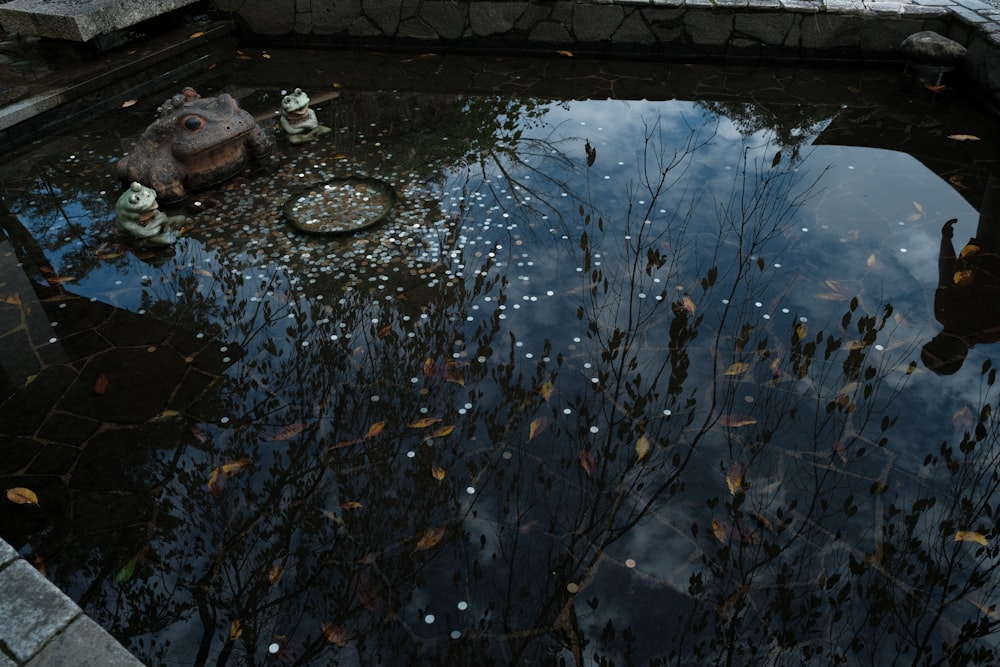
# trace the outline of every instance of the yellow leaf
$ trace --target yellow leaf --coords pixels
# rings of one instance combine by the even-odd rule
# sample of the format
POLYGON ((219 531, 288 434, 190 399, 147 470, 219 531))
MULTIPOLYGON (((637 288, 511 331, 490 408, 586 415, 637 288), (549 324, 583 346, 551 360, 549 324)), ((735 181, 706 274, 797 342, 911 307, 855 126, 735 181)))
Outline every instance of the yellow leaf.
POLYGON ((731 494, 734 495, 742 488, 743 482, 743 466, 738 462, 734 462, 728 467, 726 475, 726 480, 727 486, 731 494))
POLYGON ((964 258, 970 255, 975 255, 981 252, 981 246, 971 243, 964 246, 960 252, 959 255, 960 258, 964 258))
POLYGON ((719 542, 725 543, 728 541, 729 533, 729 524, 726 522, 713 519, 712 524, 712 528, 713 534, 719 542))
POLYGON ((124 101, 121 105, 121 108, 125 108, 130 107, 136 104, 138 100, 134 98, 133 99, 129 99, 124 101))
POLYGON ((12 502, 18 504, 40 506, 37 496, 32 490, 22 487, 14 487, 6 490, 6 497, 12 502))
POLYGON ((436 362, 432 358, 427 358, 423 364, 423 372, 424 376, 429 378, 435 376, 437 373, 437 369, 436 362))
POLYGON ((243 632, 240 619, 236 619, 232 622, 229 636, 229 640, 233 641, 241 637, 243 632))
POLYGON ((953 276, 954 285, 963 286, 971 284, 974 280, 974 275, 972 270, 961 270, 955 272, 953 276))
POLYGON ((692 314, 694 314, 696 310, 696 306, 691 298, 685 295, 682 300, 682 304, 685 310, 692 314))
POLYGON ((536 437, 543 431, 544 431, 547 425, 547 417, 541 416, 532 421, 529 427, 529 441, 532 440, 536 437))
POLYGON ((980 139, 978 136, 966 134, 957 134, 953 135, 949 135, 948 138, 957 141, 979 141, 980 139))
POLYGON ((347 501, 338 505, 342 509, 357 509, 363 507, 362 503, 358 501, 347 501))
POLYGON ((438 438, 445 437, 453 431, 455 427, 454 425, 446 425, 439 428, 426 437, 431 438, 438 438))
POLYGON ((551 380, 546 382, 539 387, 538 391, 545 401, 549 400, 554 390, 554 385, 551 380))
POLYGON ((875 254, 871 254, 867 259, 866 264, 869 268, 873 268, 877 265, 878 261, 875 254))
POLYGON ((222 465, 212 470, 208 485, 211 493, 215 494, 221 490, 228 478, 250 463, 249 459, 243 458, 222 465))
POLYGON ((924 207, 918 202, 917 201, 913 201, 914 208, 922 215, 925 213, 924 207))
POLYGON ((756 418, 749 416, 734 414, 728 414, 723 417, 723 424, 728 427, 735 428, 756 424, 758 420, 756 418))
POLYGON ((444 479, 446 475, 446 471, 440 466, 434 465, 431 470, 432 476, 436 479, 440 481, 444 479))
POLYGON ((196 39, 204 35, 204 31, 198 31, 190 35, 190 39, 196 39))
POLYGON ((574 55, 572 51, 566 50, 557 50, 556 53, 560 55, 562 55, 566 57, 574 57, 574 55))
POLYGON ((954 541, 971 541, 984 546, 988 544, 986 537, 979 532, 958 530, 954 537, 954 541))
POLYGON ((264 59, 270 59, 271 57, 271 55, 267 53, 263 53, 261 57, 264 59))
POLYGON ((441 421, 440 418, 425 417, 408 424, 408 428, 422 429, 441 421))
POLYGON ((364 438, 369 438, 379 434, 384 430, 387 424, 385 421, 380 421, 372 424, 364 436, 364 438))
POLYGON ((322 623, 321 627, 324 637, 332 644, 343 647, 349 643, 350 637, 346 631, 338 624, 334 623, 322 623))
POLYGON ((636 451, 639 462, 647 457, 651 449, 651 441, 647 434, 643 433, 638 439, 636 443, 636 451))
POLYGON ((445 533, 445 526, 439 526, 428 529, 418 541, 414 551, 423 551, 433 548, 443 537, 445 533))
POLYGON ((725 376, 738 376, 744 374, 750 368, 750 364, 745 362, 735 362, 729 366, 724 373, 725 376))

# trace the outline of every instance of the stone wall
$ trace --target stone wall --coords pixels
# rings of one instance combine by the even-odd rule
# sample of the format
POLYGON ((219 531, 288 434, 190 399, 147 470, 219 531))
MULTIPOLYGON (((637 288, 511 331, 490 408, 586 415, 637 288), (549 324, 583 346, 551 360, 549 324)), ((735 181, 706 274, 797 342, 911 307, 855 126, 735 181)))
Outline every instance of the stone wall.
POLYGON ((259 42, 292 45, 427 49, 491 49, 511 52, 571 50, 575 53, 605 53, 685 59, 711 58, 805 60, 900 58, 897 47, 906 36, 921 30, 933 30, 969 46, 968 70, 995 94, 1000 93, 1000 62, 996 59, 1000 43, 1000 14, 978 0, 379 0, 213 0, 215 9, 235 15, 249 38, 259 42))

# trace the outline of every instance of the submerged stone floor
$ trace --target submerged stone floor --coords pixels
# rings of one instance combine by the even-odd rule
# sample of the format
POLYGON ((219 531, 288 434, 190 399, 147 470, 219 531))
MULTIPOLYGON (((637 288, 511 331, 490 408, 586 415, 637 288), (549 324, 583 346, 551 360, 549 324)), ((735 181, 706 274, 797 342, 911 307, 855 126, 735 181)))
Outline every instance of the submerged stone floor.
MULTIPOLYGON (((152 330, 140 318, 110 308, 101 321, 76 321, 76 336, 62 334, 63 346, 47 345, 51 321, 62 318, 74 308, 74 298, 55 286, 43 294, 36 289, 38 322, 20 320, 21 309, 0 304, 0 340, 4 340, 5 364, 0 384, 3 398, 11 386, 22 385, 31 377, 36 391, 70 395, 81 387, 91 391, 97 380, 94 369, 108 340, 133 346, 133 356, 157 355, 159 367, 176 371, 170 397, 154 396, 144 412, 124 416, 125 420, 138 425, 152 418, 171 400, 193 400, 225 366, 210 341, 178 338, 171 333, 152 330), (46 312, 54 308, 61 316, 46 312)), ((51 584, 34 566, 19 558, 15 549, 0 539, 0 667, 59 665, 99 665, 112 667, 139 664, 110 635, 85 616, 78 606, 51 584)), ((5 132, 20 121, 50 110, 53 104, 65 102, 48 94, 55 85, 61 90, 94 76, 95 70, 113 80, 119 67, 134 66, 113 56, 101 58, 97 70, 71 53, 56 53, 34 40, 0 33, 0 120, 0 155, 12 149, 12 142, 5 132)), ((995 37, 1000 34, 1000 0, 918 0, 901 3, 838 2, 841 12, 882 10, 902 12, 901 7, 943 7, 995 37)), ((102 417, 98 405, 91 414, 64 414, 64 433, 74 436, 95 431, 102 417)), ((20 421, 32 419, 30 412, 8 402, 0 411, 0 420, 18 430, 20 421)), ((135 47, 153 58, 176 54, 164 43, 135 47)), ((0 268, 14 256, 10 243, 0 243, 0 268)), ((206 46, 199 67, 209 62, 212 49, 206 46)), ((34 397, 46 405, 56 405, 57 399, 34 397)), ((45 464, 58 469, 60 461, 49 461, 45 464)), ((231 28, 218 27, 219 34, 228 34, 231 28)))

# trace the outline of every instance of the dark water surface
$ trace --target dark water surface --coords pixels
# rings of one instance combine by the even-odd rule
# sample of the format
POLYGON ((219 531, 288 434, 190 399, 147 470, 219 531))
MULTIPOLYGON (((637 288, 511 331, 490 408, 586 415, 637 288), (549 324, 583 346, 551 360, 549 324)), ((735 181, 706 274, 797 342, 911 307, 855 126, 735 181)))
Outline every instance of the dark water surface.
POLYGON ((176 208, 191 227, 170 253, 135 250, 115 230, 113 162, 128 151, 162 100, 142 100, 0 165, 0 488, 33 491, 39 505, 1 498, 0 533, 145 662, 157 665, 537 665, 991 664, 996 661, 1000 562, 994 509, 1000 476, 994 358, 1000 334, 1000 276, 991 270, 999 214, 996 118, 960 90, 931 91, 890 70, 755 70, 659 64, 581 62, 566 54, 543 60, 246 51, 230 68, 193 83, 204 96, 229 91, 270 130, 282 91, 302 86, 331 133, 298 147, 277 136, 278 167, 256 167, 176 208), (353 175, 389 182, 399 197, 388 221, 354 236, 309 236, 291 230, 281 210, 299 188, 353 175), (951 219, 964 266, 947 265, 935 315, 943 225, 951 219), (936 337, 938 357, 921 360, 923 346, 936 337))

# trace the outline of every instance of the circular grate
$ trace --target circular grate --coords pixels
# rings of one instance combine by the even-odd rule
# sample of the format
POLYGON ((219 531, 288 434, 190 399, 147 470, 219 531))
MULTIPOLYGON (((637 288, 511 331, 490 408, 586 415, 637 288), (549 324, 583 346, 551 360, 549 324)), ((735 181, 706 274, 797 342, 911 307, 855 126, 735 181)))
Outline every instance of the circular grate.
POLYGON ((333 179, 305 188, 288 200, 284 208, 285 214, 292 226, 301 231, 314 234, 346 234, 369 228, 385 220, 396 201, 396 193, 389 184, 379 179, 360 177, 346 177, 333 179))

